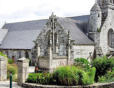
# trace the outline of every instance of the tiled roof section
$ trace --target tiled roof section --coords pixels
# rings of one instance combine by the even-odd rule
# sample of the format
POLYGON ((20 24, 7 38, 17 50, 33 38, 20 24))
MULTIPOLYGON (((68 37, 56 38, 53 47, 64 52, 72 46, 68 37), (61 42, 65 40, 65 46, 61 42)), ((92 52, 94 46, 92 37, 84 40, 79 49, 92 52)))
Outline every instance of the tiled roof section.
POLYGON ((47 19, 43 19, 45 20, 38 20, 28 21, 22 22, 12 23, 8 23, 4 25, 2 29, 9 29, 10 33, 12 31, 16 31, 29 30, 41 30, 43 28, 47 21, 47 19))
POLYGON ((71 34, 71 37, 74 41, 75 39, 75 44, 94 44, 93 41, 90 40, 81 30, 82 27, 78 25, 81 24, 82 24, 82 22, 70 19, 71 18, 59 18, 58 20, 61 25, 62 25, 64 29, 69 30, 70 30, 71 34))
MULTIPOLYGON (((3 29, 8 29, 8 33, 3 42, 1 46, 0 47, 0 48, 5 49, 32 49, 34 47, 34 43, 33 42, 37 37, 43 28, 46 23, 47 23, 47 19, 43 20, 38 20, 32 21, 22 22, 12 23, 8 23, 3 26, 3 29)), ((83 28, 81 24, 83 23, 79 21, 78 21, 68 18, 58 18, 58 22, 61 24, 64 29, 72 31, 71 32, 71 36, 74 41, 75 39, 75 43, 78 44, 93 44, 93 42, 82 32, 82 28, 83 28)))
POLYGON ((8 33, 1 46, 0 47, 0 48, 5 49, 32 49, 34 46, 34 42, 33 42, 37 37, 38 33, 39 35, 39 30, 28 30, 30 31, 26 30, 24 31, 16 31, 8 32, 8 33))
POLYGON ((32 41, 36 40, 36 39, 40 32, 43 28, 47 21, 48 20, 36 20, 34 21, 21 22, 13 23, 8 23, 3 26, 4 29, 8 29, 9 31, 3 42, 3 43, 0 47, 0 48, 5 49, 32 49, 34 46, 34 42, 32 41))
POLYGON ((88 22, 90 15, 83 15, 85 16, 80 16, 68 17, 74 20, 84 22, 88 22))
POLYGON ((1 45, 8 32, 8 29, 0 29, 0 45, 1 45))

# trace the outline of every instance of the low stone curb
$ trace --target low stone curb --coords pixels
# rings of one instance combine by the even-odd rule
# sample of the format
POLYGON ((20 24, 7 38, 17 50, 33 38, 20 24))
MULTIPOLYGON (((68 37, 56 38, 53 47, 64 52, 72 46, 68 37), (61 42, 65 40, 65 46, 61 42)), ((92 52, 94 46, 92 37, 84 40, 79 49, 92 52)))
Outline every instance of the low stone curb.
POLYGON ((23 82, 22 87, 27 88, 114 88, 114 82, 110 82, 112 83, 96 83, 91 85, 81 86, 64 86, 50 85, 44 85, 38 84, 28 83, 24 83, 23 82))

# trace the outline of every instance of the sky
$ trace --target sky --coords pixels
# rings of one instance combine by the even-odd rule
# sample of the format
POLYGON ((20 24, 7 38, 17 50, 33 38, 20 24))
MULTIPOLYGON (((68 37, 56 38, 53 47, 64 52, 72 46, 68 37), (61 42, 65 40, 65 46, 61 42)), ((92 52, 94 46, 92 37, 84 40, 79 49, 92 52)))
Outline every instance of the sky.
POLYGON ((90 10, 93 5, 95 2, 95 0, 0 0, 0 26, 1 28, 4 23, 18 22, 23 21, 33 20, 42 19, 46 19, 50 16, 53 11, 54 13, 54 14, 60 17, 68 17, 75 16, 86 15, 90 14, 90 10))

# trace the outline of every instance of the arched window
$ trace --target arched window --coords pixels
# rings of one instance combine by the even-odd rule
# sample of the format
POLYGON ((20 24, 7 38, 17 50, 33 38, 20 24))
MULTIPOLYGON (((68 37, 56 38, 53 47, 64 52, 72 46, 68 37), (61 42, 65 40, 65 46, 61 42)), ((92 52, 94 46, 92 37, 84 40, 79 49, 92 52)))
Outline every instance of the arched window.
POLYGON ((108 33, 108 43, 109 47, 114 48, 114 33, 112 29, 110 29, 108 33))

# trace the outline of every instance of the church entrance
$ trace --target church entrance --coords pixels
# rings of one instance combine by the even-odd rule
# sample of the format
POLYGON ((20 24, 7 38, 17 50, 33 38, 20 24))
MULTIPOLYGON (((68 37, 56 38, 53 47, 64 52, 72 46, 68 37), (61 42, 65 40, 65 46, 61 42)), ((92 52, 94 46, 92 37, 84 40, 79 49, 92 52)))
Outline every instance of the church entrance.
POLYGON ((111 28, 108 33, 108 43, 109 47, 114 48, 114 32, 111 28))

